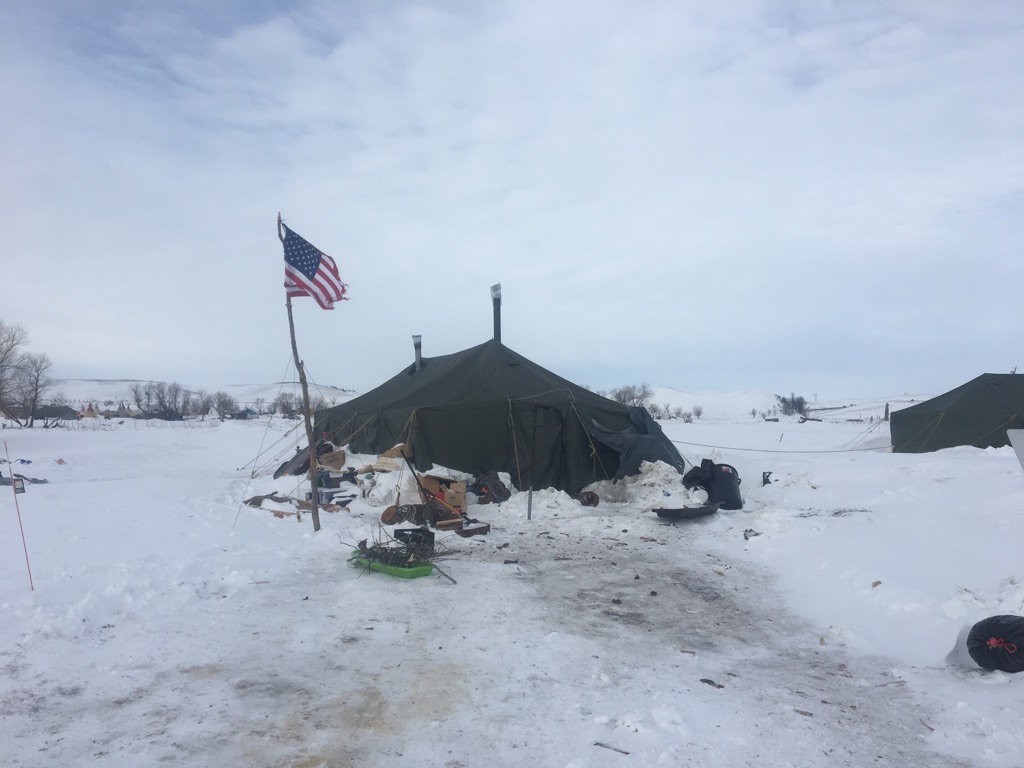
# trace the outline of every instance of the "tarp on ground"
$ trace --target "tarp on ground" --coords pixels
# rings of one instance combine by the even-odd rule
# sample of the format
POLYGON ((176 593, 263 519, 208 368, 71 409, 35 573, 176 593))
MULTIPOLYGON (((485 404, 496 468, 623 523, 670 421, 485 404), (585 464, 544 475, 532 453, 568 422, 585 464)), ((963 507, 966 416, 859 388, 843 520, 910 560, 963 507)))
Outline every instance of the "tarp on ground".
POLYGON ((415 362, 372 391, 343 404, 316 412, 314 432, 357 453, 380 453, 401 442, 411 446, 417 470, 428 471, 434 464, 477 475, 490 471, 507 471, 518 488, 554 488, 575 494, 593 481, 618 478, 636 472, 642 460, 662 460, 681 472, 686 471, 682 457, 645 409, 623 405, 594 393, 552 373, 495 340, 449 355, 422 359, 418 370, 415 362))
POLYGON ((893 412, 890 417, 890 430, 894 452, 913 453, 928 452, 955 446, 998 447, 1009 445, 1007 429, 1024 428, 1024 374, 996 374, 986 373, 946 393, 921 403, 893 412))

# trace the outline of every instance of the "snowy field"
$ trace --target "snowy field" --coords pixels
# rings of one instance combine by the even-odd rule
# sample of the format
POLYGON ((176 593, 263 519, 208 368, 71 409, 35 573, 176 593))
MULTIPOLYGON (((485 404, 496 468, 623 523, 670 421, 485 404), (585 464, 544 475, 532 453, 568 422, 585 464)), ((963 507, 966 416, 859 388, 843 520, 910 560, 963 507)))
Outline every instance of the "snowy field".
MULTIPOLYGON (((981 671, 964 654, 947 659, 964 627, 995 613, 1024 613, 1024 474, 1012 450, 953 449, 925 455, 889 454, 883 397, 815 414, 822 422, 764 421, 749 414, 772 406, 770 395, 701 395, 704 417, 689 425, 675 419, 662 424, 690 463, 706 458, 734 465, 742 478, 745 509, 687 522, 666 522, 651 509, 695 502, 676 475, 660 464, 625 482, 596 484, 600 506, 586 509, 559 492, 534 492, 529 518, 525 491, 501 505, 470 506, 470 515, 493 526, 488 536, 465 539, 438 531, 446 578, 397 579, 348 565, 352 544, 380 538, 379 513, 408 476, 387 472, 344 512, 322 514, 323 529, 242 504, 242 499, 265 493, 302 494, 297 478, 271 479, 272 471, 298 444, 294 421, 159 423, 97 421, 64 429, 0 430, 15 472, 44 480, 17 497, 35 590, 31 589, 13 493, 0 487, 0 764, 14 766, 474 766, 723 766, 958 766, 1012 768, 1024 765, 1024 677, 981 671)), ((692 408, 692 396, 660 389, 656 399, 692 408)), ((349 457, 354 467, 374 457, 349 457)))

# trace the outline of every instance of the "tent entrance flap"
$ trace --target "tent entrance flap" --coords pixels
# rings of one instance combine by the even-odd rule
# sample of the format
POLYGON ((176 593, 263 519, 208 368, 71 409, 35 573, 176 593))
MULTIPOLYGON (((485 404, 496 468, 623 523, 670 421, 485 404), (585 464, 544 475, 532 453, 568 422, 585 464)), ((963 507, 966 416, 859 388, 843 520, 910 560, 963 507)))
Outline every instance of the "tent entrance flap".
POLYGON ((507 463, 503 448, 504 420, 500 412, 480 404, 463 404, 461 408, 428 407, 416 409, 414 423, 409 434, 416 468, 420 471, 429 471, 434 465, 478 475, 483 472, 504 469, 507 463))
POLYGON ((630 426, 620 430, 611 430, 594 422, 592 432, 594 440, 613 450, 618 456, 617 467, 614 475, 615 479, 637 474, 643 461, 651 462, 662 461, 672 466, 681 473, 685 471, 685 464, 681 457, 671 444, 665 439, 660 427, 644 408, 630 407, 630 426))
POLYGON ((551 487, 562 476, 564 450, 562 444, 564 421, 558 409, 513 401, 510 406, 512 449, 515 454, 515 471, 511 473, 519 489, 551 487))

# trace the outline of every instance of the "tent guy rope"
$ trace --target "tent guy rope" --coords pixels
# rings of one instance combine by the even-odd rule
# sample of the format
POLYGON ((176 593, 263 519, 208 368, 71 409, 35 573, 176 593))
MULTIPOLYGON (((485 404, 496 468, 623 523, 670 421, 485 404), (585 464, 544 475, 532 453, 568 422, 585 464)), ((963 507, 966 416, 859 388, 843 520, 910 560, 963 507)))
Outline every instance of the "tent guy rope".
POLYGON ((20 505, 17 498, 18 492, 14 476, 6 439, 4 442, 4 448, 7 460, 12 491, 14 498, 22 541, 26 564, 30 585, 30 591, 34 591, 34 584, 32 576, 22 518, 20 512, 20 505))

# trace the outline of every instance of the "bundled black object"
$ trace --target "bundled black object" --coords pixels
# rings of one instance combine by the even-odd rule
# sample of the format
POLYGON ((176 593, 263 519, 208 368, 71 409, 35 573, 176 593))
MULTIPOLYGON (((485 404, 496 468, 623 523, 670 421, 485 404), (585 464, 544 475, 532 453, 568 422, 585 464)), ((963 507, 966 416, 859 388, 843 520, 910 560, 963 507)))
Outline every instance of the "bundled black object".
POLYGON ((415 555, 430 555, 434 553, 435 536, 434 532, 424 527, 419 528, 403 529, 394 529, 394 536, 395 540, 404 544, 409 551, 415 555))
POLYGON ((510 498, 511 492, 500 479, 496 472, 488 472, 477 477, 467 489, 478 497, 480 504, 504 502, 510 498))
POLYGON ((699 487, 705 490, 708 494, 707 504, 718 504, 721 509, 732 510, 743 508, 743 502, 739 487, 741 480, 735 468, 726 464, 716 464, 709 459, 703 459, 699 467, 694 467, 683 476, 684 487, 689 490, 699 487))
POLYGON ((997 670, 1014 673, 1024 671, 1024 617, 1009 615, 997 615, 979 621, 971 628, 966 641, 968 651, 972 659, 981 667, 988 670, 997 670))
MULTIPOLYGON (((304 449, 296 448, 296 453, 292 458, 280 465, 273 475, 274 479, 287 475, 301 476, 309 471, 309 450, 308 446, 304 449)), ((316 453, 317 457, 333 452, 335 448, 330 442, 323 440, 316 445, 316 453)))

